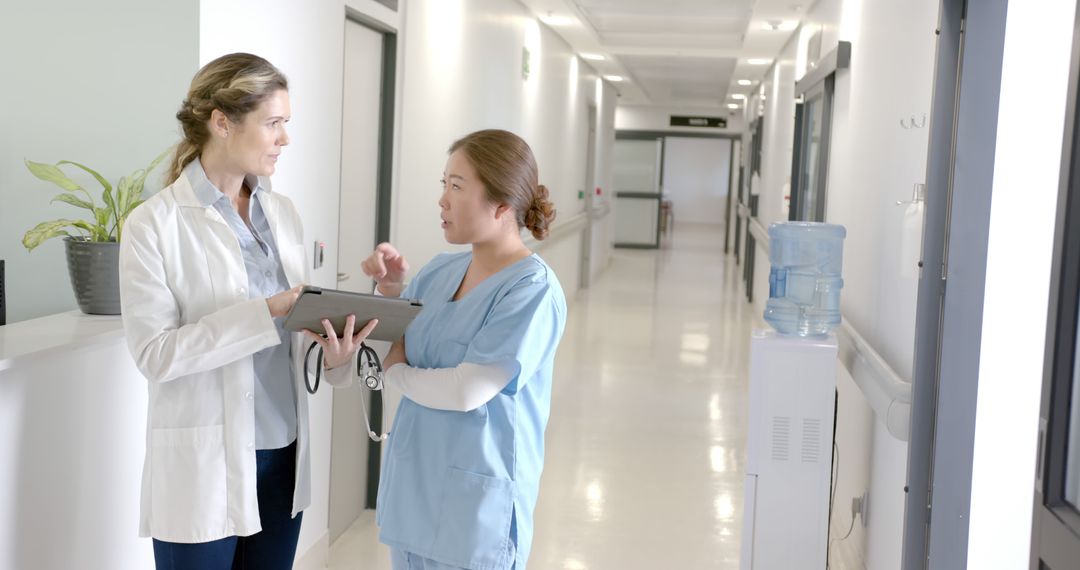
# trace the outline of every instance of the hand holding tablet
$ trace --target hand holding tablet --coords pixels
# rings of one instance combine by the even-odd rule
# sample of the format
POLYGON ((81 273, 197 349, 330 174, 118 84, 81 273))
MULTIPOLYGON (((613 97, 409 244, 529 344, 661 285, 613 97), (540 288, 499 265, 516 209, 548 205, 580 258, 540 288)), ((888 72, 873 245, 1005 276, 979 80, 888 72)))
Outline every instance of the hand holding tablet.
POLYGON ((328 318, 335 334, 340 337, 345 329, 346 320, 349 315, 355 315, 355 325, 362 327, 373 319, 378 319, 378 325, 367 338, 371 340, 396 341, 403 337, 405 330, 422 308, 420 300, 390 297, 305 286, 300 292, 299 297, 286 317, 283 325, 288 330, 298 332, 307 329, 316 332, 325 331, 323 320, 328 318))

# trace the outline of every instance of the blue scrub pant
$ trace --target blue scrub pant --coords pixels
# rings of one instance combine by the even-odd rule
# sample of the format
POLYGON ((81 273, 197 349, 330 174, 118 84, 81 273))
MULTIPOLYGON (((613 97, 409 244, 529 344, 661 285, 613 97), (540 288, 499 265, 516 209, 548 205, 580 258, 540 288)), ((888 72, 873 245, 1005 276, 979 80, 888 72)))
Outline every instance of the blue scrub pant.
MULTIPOLYGON (((467 570, 460 567, 444 564, 430 559, 424 558, 413 553, 397 548, 391 548, 391 556, 392 570, 467 570)), ((509 570, 514 570, 516 563, 510 566, 509 570)))
POLYGON ((262 531, 247 537, 229 537, 205 543, 173 543, 153 539, 154 556, 157 570, 288 570, 292 568, 302 520, 302 512, 292 519, 291 514, 295 481, 296 459, 296 441, 286 447, 274 450, 256 450, 257 492, 262 531))

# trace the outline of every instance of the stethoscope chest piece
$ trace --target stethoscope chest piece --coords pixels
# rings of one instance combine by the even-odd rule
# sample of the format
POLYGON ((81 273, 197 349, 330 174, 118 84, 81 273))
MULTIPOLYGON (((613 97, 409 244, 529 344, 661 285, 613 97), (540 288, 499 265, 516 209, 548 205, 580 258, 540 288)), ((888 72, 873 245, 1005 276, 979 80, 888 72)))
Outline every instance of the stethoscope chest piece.
MULTIPOLYGON (((383 374, 381 362, 375 350, 367 345, 362 343, 357 356, 357 376, 361 378, 363 385, 371 391, 380 391, 383 387, 382 378, 383 374)), ((306 352, 304 366, 305 384, 308 392, 313 395, 317 392, 320 382, 323 364, 323 351, 317 342, 313 342, 306 352), (310 358, 311 354, 318 347, 316 362, 316 371, 314 384, 311 383, 308 371, 307 362, 310 358)), ((389 432, 378 434, 371 429, 366 406, 361 399, 361 405, 369 437, 377 443, 387 439, 389 432)))

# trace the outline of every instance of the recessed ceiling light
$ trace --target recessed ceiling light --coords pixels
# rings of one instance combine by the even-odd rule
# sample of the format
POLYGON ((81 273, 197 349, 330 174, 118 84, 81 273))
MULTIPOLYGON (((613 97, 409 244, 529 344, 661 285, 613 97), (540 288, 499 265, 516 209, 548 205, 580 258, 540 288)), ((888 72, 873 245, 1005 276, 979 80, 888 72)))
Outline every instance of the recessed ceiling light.
POLYGON ((580 56, 584 59, 594 61, 602 61, 606 59, 604 55, 592 53, 581 53, 580 56))
POLYGON ((741 86, 748 86, 752 85, 752 81, 747 79, 742 79, 737 81, 737 84, 741 86))
POLYGON ((738 104, 732 103, 730 103, 726 106, 730 109, 738 109, 740 106, 738 104))
POLYGON ((625 79, 622 76, 618 75, 606 75, 605 74, 604 79, 613 82, 621 82, 625 79))
POLYGON ((732 98, 737 100, 741 100, 746 99, 746 95, 738 93, 736 93, 731 95, 732 98))
POLYGON ((797 28, 800 23, 796 20, 770 20, 762 23, 762 29, 773 31, 791 31, 797 28))
POLYGON ((770 63, 771 59, 759 58, 751 58, 746 61, 750 65, 764 65, 770 63))

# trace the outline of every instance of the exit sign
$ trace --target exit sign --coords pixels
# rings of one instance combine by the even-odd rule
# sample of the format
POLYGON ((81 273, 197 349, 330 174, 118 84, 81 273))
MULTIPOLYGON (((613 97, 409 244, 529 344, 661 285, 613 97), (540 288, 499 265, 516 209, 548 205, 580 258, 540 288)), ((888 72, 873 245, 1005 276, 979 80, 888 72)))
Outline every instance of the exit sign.
POLYGON ((711 128, 726 128, 728 119, 721 117, 685 116, 676 116, 672 115, 670 118, 670 126, 702 127, 711 128))

